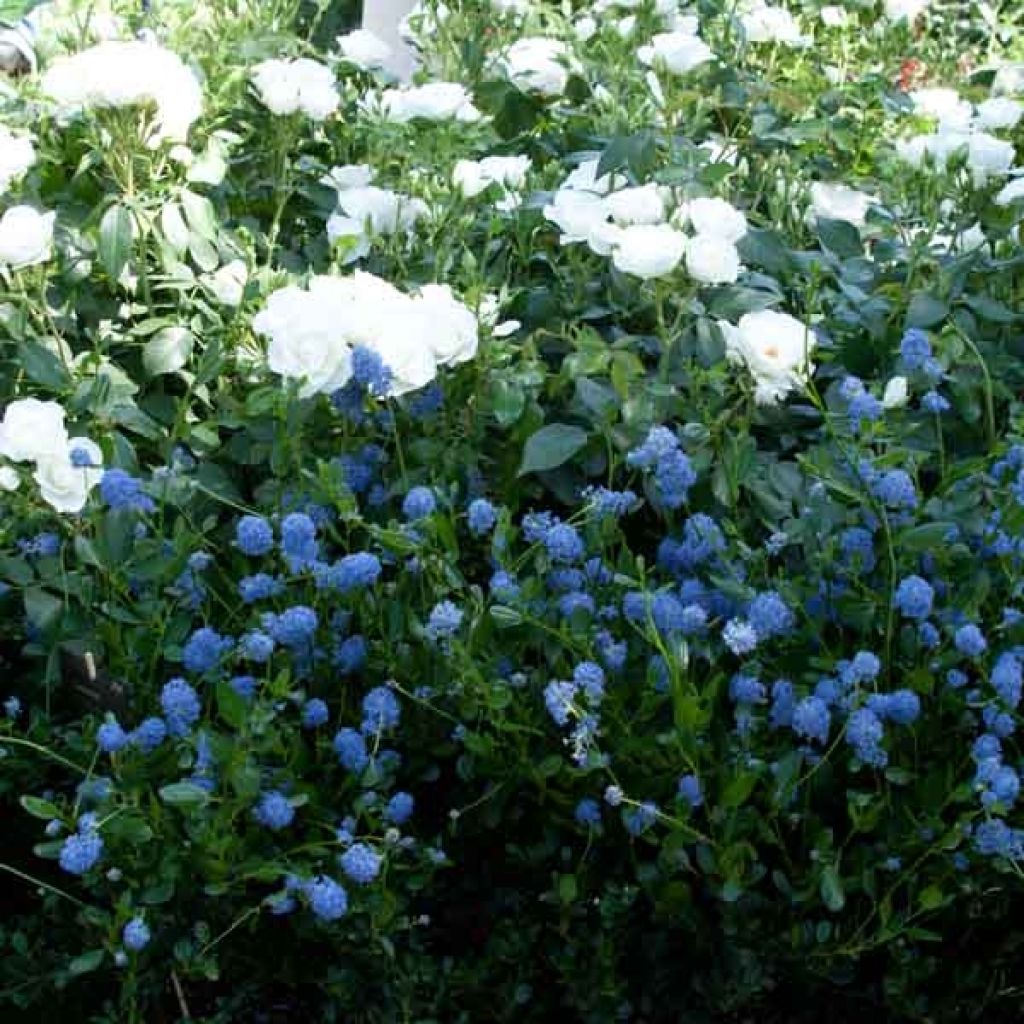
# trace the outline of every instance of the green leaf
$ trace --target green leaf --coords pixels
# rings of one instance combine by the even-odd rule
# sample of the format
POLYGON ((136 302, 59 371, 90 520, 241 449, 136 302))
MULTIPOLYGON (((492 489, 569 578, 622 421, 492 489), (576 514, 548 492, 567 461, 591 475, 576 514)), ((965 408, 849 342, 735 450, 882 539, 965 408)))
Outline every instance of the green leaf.
POLYGON ((737 248, 744 262, 761 268, 772 274, 784 274, 790 269, 792 263, 789 252, 780 235, 773 230, 751 228, 738 244, 737 248))
POLYGON ((734 285, 712 290, 706 303, 708 313, 713 317, 733 321, 737 320, 744 314, 777 306, 782 302, 782 295, 772 292, 734 285))
POLYGON ((863 245, 859 232, 855 226, 845 221, 819 218, 817 222, 817 232, 823 246, 841 260, 857 257, 863 255, 863 245))
POLYGON ((180 327, 167 327, 157 332, 142 349, 143 366, 147 374, 152 377, 179 371, 185 367, 192 352, 194 341, 192 334, 187 329, 180 327))
POLYGON ((105 953, 104 949, 97 949, 81 954, 73 959, 69 965, 69 972, 76 976, 91 972, 97 969, 103 961, 105 953))
POLYGON ((54 391, 59 391, 69 387, 72 383, 70 375, 56 354, 43 345, 35 341, 27 340, 18 345, 18 360, 21 367, 34 382, 54 391))
POLYGON ((757 781, 757 774, 746 772, 737 776, 730 781, 723 792, 721 799, 722 806, 729 808, 739 807, 748 799, 757 781))
POLYGON ((845 905, 845 894, 841 878, 835 865, 829 865, 823 873, 820 884, 820 893, 827 908, 834 913, 841 911, 845 905))
POLYGON ((237 729, 241 728, 247 718, 247 710, 245 702, 241 696, 232 688, 228 682, 221 680, 217 685, 216 689, 217 703, 219 714, 230 727, 237 729))
POLYGON ((515 384, 502 380, 498 380, 494 383, 491 397, 495 419, 501 427, 508 427, 515 423, 520 417, 525 409, 526 397, 522 389, 515 384))
POLYGON ((210 200, 187 189, 181 191, 180 199, 189 228, 208 242, 216 242, 217 236, 217 223, 214 208, 210 200))
POLYGON ((922 890, 918 896, 918 903, 922 910, 934 910, 941 906, 946 902, 946 898, 938 886, 932 885, 922 890))
POLYGON ((519 625, 523 622, 523 617, 517 610, 503 605, 494 605, 489 610, 489 614, 499 629, 510 628, 519 625))
POLYGON ((935 326, 947 317, 949 313, 949 307, 935 296, 927 292, 918 292, 912 297, 905 319, 905 327, 927 328, 935 326))
POLYGON ((956 529, 956 524, 949 522, 932 522, 913 527, 899 534, 896 539, 896 546, 899 551, 913 552, 930 551, 941 547, 946 543, 945 539, 951 530, 956 529))
POLYGON ((561 423, 552 423, 541 428, 528 439, 524 447, 522 462, 518 475, 522 476, 528 473, 547 471, 561 466, 587 444, 587 433, 579 427, 561 423))
POLYGON ((25 795, 20 798, 20 802, 23 808, 31 815, 36 818, 48 821, 58 817, 59 813, 57 807, 49 801, 36 797, 25 795))
POLYGON ((578 894, 578 887, 575 875, 569 874, 565 874, 560 876, 558 884, 558 892, 559 898, 562 903, 567 905, 576 901, 578 894))
POLYGON ((98 255, 100 262, 110 277, 115 281, 119 279, 129 259, 134 239, 134 220, 130 211, 120 204, 113 204, 106 212, 101 220, 99 230, 98 255))
POLYGON ((209 801, 209 795, 206 790, 190 782, 180 782, 164 786, 159 791, 159 795, 164 802, 172 806, 187 808, 192 808, 204 805, 209 801))
POLYGON ((62 600, 38 587, 31 587, 24 591, 23 597, 26 616, 31 624, 37 628, 44 631, 57 622, 63 611, 64 606, 62 600))

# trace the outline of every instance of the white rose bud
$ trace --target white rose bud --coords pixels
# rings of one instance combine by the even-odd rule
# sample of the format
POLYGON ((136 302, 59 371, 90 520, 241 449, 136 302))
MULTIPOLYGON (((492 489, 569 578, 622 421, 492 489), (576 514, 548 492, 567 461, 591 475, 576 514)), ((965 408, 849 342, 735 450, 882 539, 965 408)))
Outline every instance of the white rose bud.
POLYGON ((885 409, 893 409, 900 408, 906 405, 908 401, 908 379, 899 375, 889 380, 884 390, 882 404, 885 409))

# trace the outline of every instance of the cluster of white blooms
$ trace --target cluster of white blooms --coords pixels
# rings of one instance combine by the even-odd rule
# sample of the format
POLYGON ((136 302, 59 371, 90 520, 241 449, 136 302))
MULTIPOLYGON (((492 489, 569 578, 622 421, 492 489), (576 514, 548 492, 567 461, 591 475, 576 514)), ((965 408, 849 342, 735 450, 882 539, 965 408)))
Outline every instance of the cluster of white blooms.
POLYGON ((743 315, 735 326, 719 319, 718 326, 725 340, 727 356, 730 361, 746 367, 755 380, 755 400, 760 404, 772 404, 782 401, 789 392, 800 388, 807 380, 812 367, 810 357, 816 342, 815 334, 804 324, 790 315, 772 310, 761 310, 743 315))
POLYGON ((1024 115, 1024 105, 1008 96, 992 96, 975 106, 951 88, 931 87, 912 91, 909 95, 913 105, 914 113, 937 120, 939 133, 1010 130, 1014 128, 1024 115))
POLYGON ((736 244, 748 233, 745 215, 721 198, 698 198, 686 203, 677 210, 674 219, 680 223, 688 223, 694 233, 686 241, 686 267, 690 276, 700 284, 715 285, 735 282, 742 268, 736 244))
POLYGON ((636 54, 644 65, 679 75, 685 74, 714 58, 714 52, 693 32, 675 31, 668 33, 659 33, 654 36, 649 44, 640 47, 636 54))
POLYGON ((997 131, 1013 130, 1024 115, 1024 105, 1008 96, 994 95, 975 106, 963 98, 953 89, 933 87, 913 91, 910 95, 915 113, 936 120, 936 131, 898 140, 896 146, 897 156, 912 167, 920 168, 929 163, 939 170, 945 170, 950 160, 959 157, 965 160, 976 187, 984 187, 990 180, 1005 177, 1012 171, 1015 158, 1014 144, 990 133, 997 131))
MULTIPOLYGON (((97 444, 85 437, 70 438, 65 423, 65 410, 56 402, 27 398, 13 401, 6 407, 0 427, 0 456, 14 463, 35 463, 33 477, 39 488, 42 498, 58 512, 76 513, 82 510, 92 489, 102 477, 103 455, 97 444)), ((13 467, 3 465, 0 469, 0 488, 13 491, 19 484, 19 477, 13 467)))
POLYGON ((56 212, 42 213, 26 204, 8 208, 0 219, 0 267, 16 270, 42 263, 49 259, 52 251, 53 233, 56 212))
POLYGON ((454 120, 468 123, 480 120, 482 115, 472 102, 472 97, 463 85, 454 82, 436 81, 417 86, 389 89, 378 95, 370 94, 363 98, 362 106, 368 113, 376 114, 393 123, 407 123, 414 120, 432 121, 436 122, 454 120))
POLYGON ((438 367, 455 365, 474 358, 478 345, 478 321, 472 312, 444 285, 427 285, 411 296, 372 274, 357 271, 352 277, 313 276, 307 288, 288 286, 270 294, 265 308, 253 318, 253 331, 269 338, 267 361, 269 369, 287 379, 300 381, 300 395, 331 394, 346 384, 352 375, 353 349, 364 348, 378 355, 391 376, 388 394, 394 397, 425 386, 436 377, 438 367))
POLYGON ((284 59, 265 60, 252 69, 252 80, 262 102, 275 115, 303 114, 315 121, 322 121, 335 112, 340 102, 333 73, 324 65, 307 57, 292 60, 284 59))
POLYGON ((0 194, 7 192, 14 183, 23 176, 30 167, 35 163, 36 155, 31 140, 23 136, 16 136, 4 126, 0 125, 0 194))
POLYGON ((392 49, 385 41, 366 29, 357 29, 345 35, 338 36, 336 40, 340 54, 347 62, 365 71, 373 71, 384 67, 392 54, 392 49))
POLYGON ((639 186, 616 187, 621 178, 597 177, 598 159, 586 161, 567 178, 544 209, 544 216, 561 228, 560 244, 585 243, 597 255, 609 255, 616 269, 647 280, 671 274, 685 257, 688 274, 700 284, 713 285, 735 282, 742 268, 736 245, 748 230, 744 215, 722 199, 698 198, 677 208, 669 219, 668 206, 672 196, 671 190, 651 183, 639 186), (688 225, 692 230, 692 236, 680 230, 688 225))
POLYGON ((475 198, 492 186, 497 186, 502 191, 502 197, 497 204, 500 210, 510 210, 515 208, 522 202, 520 193, 531 167, 529 156, 488 156, 478 161, 465 159, 458 160, 453 170, 453 183, 463 197, 475 198))
POLYGON ((543 37, 527 37, 518 40, 508 48, 501 60, 501 66, 511 82, 524 92, 536 93, 546 97, 558 97, 565 91, 570 75, 576 64, 565 44, 560 40, 543 37))
POLYGON ((810 41, 808 37, 801 33, 799 24, 793 14, 785 8, 767 5, 763 0, 746 0, 740 6, 738 13, 744 35, 748 43, 772 43, 800 47, 808 45, 810 41))
POLYGON ((964 156, 976 187, 983 187, 991 178, 1005 177, 1011 170, 1016 155, 1013 144, 984 132, 969 132, 947 131, 915 136, 895 142, 897 155, 905 162, 915 168, 921 168, 930 162, 937 170, 944 170, 951 159, 960 155, 964 156))
POLYGON ((337 190, 337 208, 327 221, 327 234, 332 245, 344 239, 346 246, 343 256, 343 263, 351 263, 368 255, 373 235, 384 236, 411 232, 419 220, 430 211, 423 200, 371 185, 375 172, 367 165, 346 165, 335 168, 321 181, 337 190))
POLYGON ((202 114, 203 100, 200 84, 193 73, 176 54, 154 43, 138 41, 107 41, 73 55, 57 58, 43 76, 40 90, 57 105, 63 115, 69 116, 86 109, 154 106, 156 119, 150 143, 155 145, 163 141, 184 142, 193 123, 202 114))

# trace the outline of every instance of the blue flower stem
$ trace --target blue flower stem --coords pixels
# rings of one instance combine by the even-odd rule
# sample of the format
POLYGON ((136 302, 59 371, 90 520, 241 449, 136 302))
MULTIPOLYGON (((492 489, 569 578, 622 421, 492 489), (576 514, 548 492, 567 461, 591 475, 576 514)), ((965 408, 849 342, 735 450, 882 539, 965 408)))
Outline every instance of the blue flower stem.
POLYGON ((36 886, 63 898, 83 908, 87 908, 88 904, 60 889, 28 874, 4 862, 0 862, 0 869, 18 877, 36 886))

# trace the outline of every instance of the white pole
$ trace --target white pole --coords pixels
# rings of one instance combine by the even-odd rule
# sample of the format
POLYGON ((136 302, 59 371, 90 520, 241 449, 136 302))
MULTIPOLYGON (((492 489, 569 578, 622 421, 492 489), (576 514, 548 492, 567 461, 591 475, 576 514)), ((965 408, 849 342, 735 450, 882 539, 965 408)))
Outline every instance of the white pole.
POLYGON ((392 55, 386 63, 386 69, 403 81, 407 81, 411 77, 416 65, 415 51, 401 38, 398 28, 400 21, 415 7, 415 0, 363 0, 362 27, 378 36, 392 48, 392 55))

